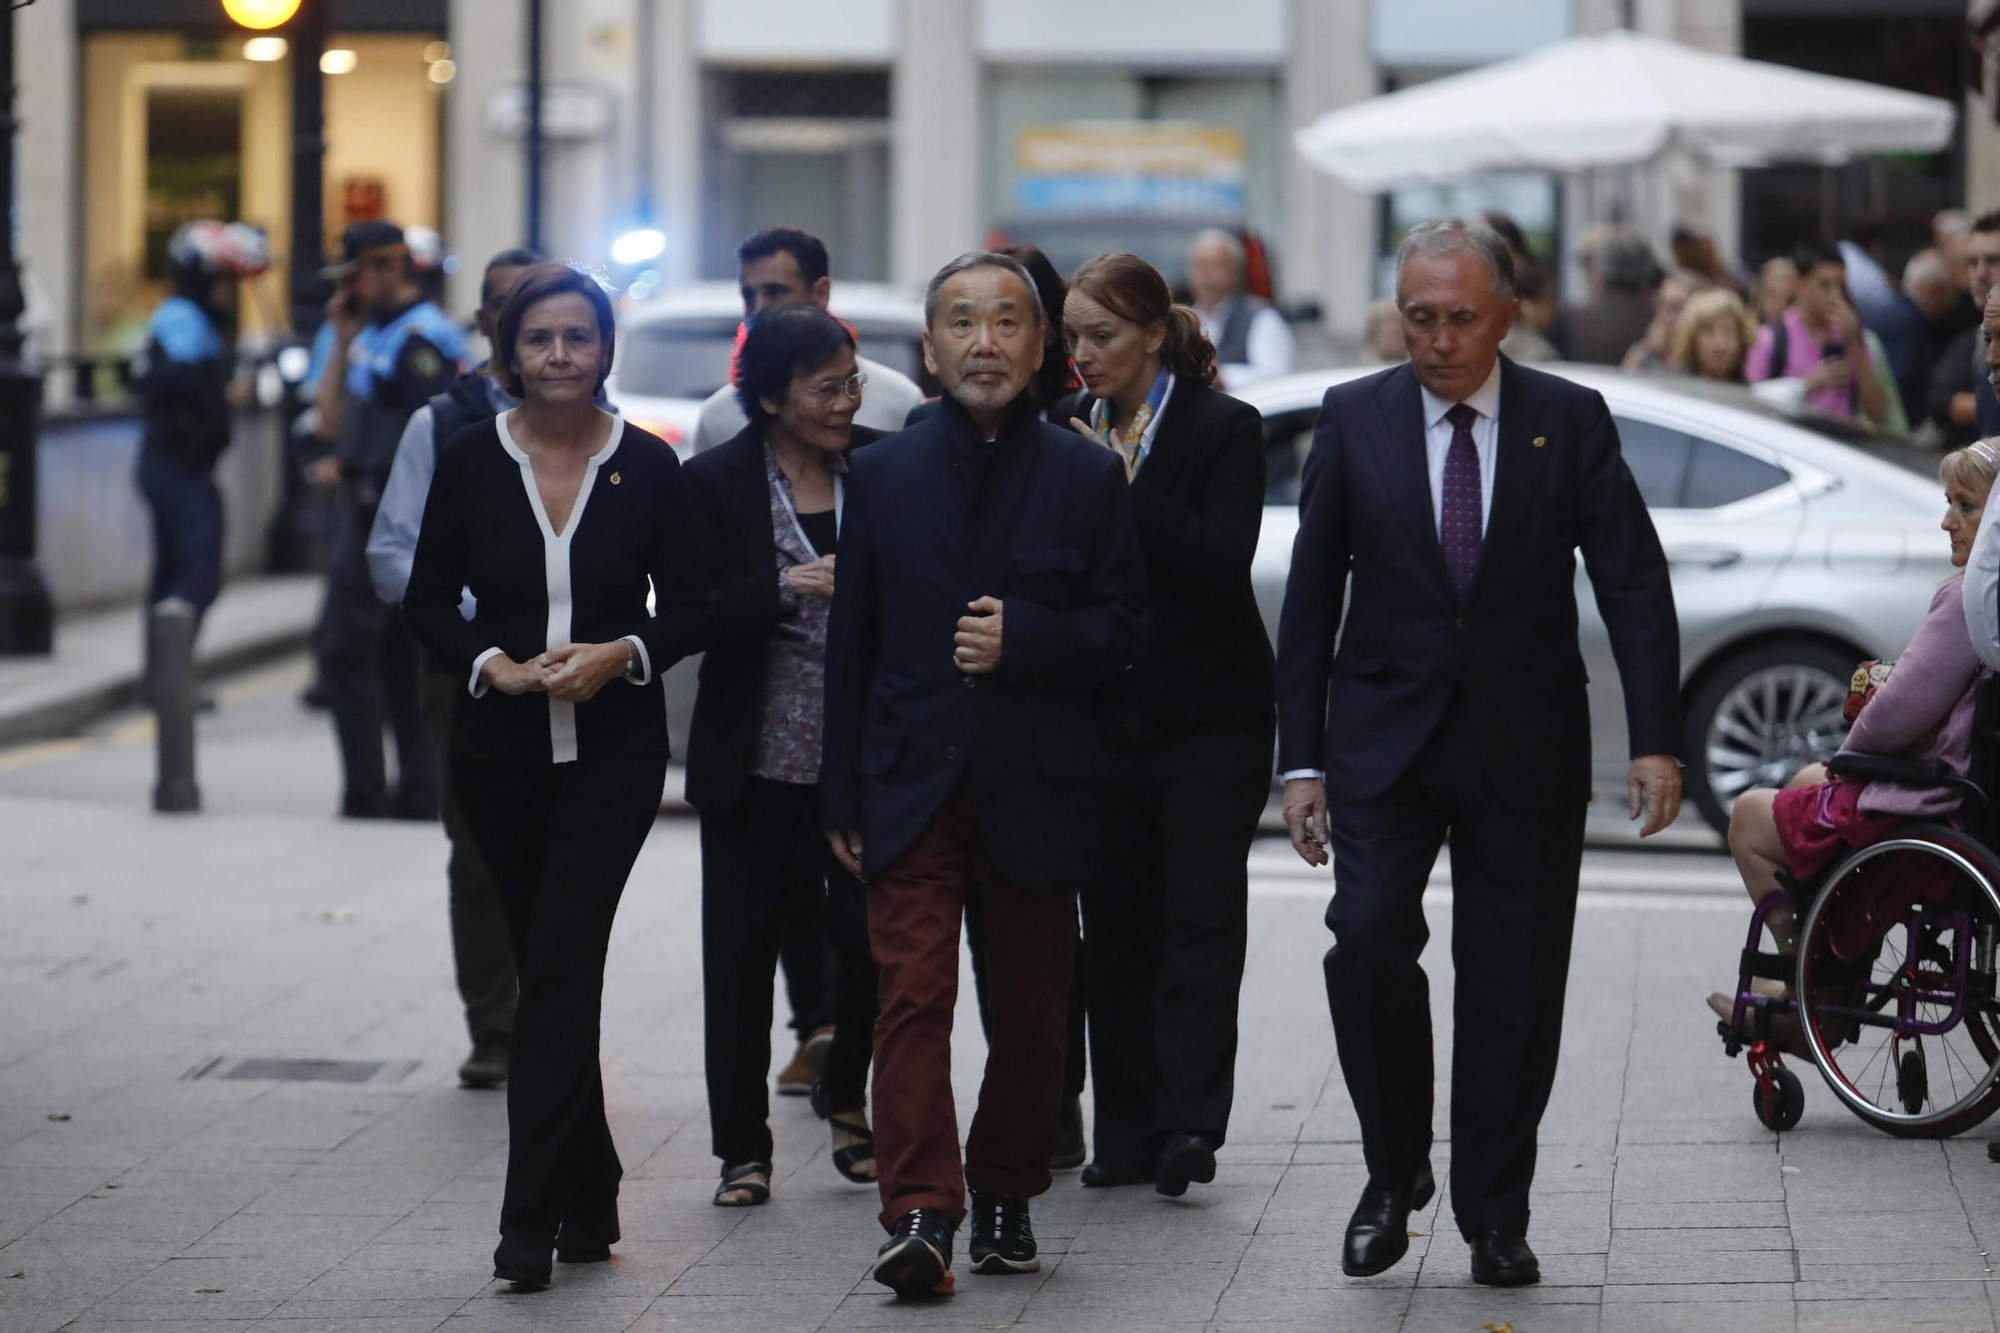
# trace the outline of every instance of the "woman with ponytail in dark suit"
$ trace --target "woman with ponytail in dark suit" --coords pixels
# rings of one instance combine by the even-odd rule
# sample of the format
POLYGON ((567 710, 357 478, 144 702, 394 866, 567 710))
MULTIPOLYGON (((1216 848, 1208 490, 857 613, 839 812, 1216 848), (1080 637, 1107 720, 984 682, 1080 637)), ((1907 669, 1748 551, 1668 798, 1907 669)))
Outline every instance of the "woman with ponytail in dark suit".
POLYGON ((1213 1178, 1233 1099, 1237 1006, 1247 938, 1247 854, 1270 790, 1274 734, 1273 656, 1250 583, 1267 479, 1261 418, 1255 409, 1214 389, 1215 351, 1192 308, 1174 303, 1164 277, 1133 254, 1113 253, 1091 260, 1074 273, 1063 311, 1064 341, 1086 388, 1053 414, 1121 455, 1126 466, 1154 601, 1152 642, 1134 670, 1106 690, 1101 707, 1111 763, 1100 789, 1101 877, 1082 892, 1092 1080, 1095 1088, 1094 1156, 1082 1183, 1100 1187, 1152 1180, 1169 1197, 1213 1178))

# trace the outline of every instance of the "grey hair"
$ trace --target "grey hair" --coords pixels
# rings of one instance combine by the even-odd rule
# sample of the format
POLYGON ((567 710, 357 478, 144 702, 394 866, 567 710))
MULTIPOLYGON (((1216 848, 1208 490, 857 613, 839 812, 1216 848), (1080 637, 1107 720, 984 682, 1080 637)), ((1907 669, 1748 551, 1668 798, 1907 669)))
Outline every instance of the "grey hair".
POLYGON ((950 261, 937 271, 927 285, 924 300, 924 316, 926 328, 933 324, 942 286, 955 275, 979 268, 997 268, 1017 276, 1028 294, 1038 327, 1046 328, 1048 321, 1039 290, 1025 266, 1011 256, 1000 252, 982 250, 963 253, 950 261))
POLYGON ((1482 224, 1453 217, 1421 222, 1408 231, 1398 248, 1395 263, 1397 297, 1400 308, 1403 271, 1412 255, 1473 254, 1487 266, 1493 275, 1495 292, 1502 301, 1513 300, 1515 293, 1515 272, 1511 250, 1496 232, 1482 224))
POLYGON ((1247 264, 1247 257, 1243 244, 1237 236, 1222 228, 1209 227, 1199 230, 1190 242, 1189 254, 1207 244, 1220 244, 1227 250, 1235 267, 1239 273, 1243 272, 1247 264))
POLYGON ((1932 247, 1919 251, 1911 257, 1903 273, 1903 287, 1910 292, 1926 286, 1953 282, 1953 277, 1948 263, 1940 252, 1932 247))

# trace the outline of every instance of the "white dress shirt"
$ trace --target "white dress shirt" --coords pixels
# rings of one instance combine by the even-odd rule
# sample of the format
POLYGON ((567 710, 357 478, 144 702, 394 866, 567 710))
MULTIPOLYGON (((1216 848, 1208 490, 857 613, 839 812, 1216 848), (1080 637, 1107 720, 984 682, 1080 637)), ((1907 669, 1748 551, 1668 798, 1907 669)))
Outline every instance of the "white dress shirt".
POLYGON ((1983 662, 1990 668, 2000 672, 2000 517, 1991 522, 1982 522, 1969 556, 1962 587, 1964 613, 1973 648, 1983 662))
MULTIPOLYGON (((1481 530, 1483 535, 1490 518, 1497 452, 1497 417, 1500 405, 1500 366, 1498 360, 1483 385, 1462 401, 1479 414, 1470 428, 1479 464, 1481 488, 1481 530)), ((1420 385, 1429 481, 1435 528, 1442 533, 1444 473, 1454 429, 1446 414, 1457 404, 1439 397, 1420 385)), ((1280 774, 1281 781, 1324 777, 1323 770, 1295 770, 1280 774)), ((1971 571, 1968 567, 1968 616, 1970 612, 1971 571)), ((2000 548, 1996 548, 1995 562, 2000 565, 2000 548)), ((1979 643, 1979 633, 1974 631, 1975 644, 1979 643)))
MULTIPOLYGON (((1497 449, 1497 417, 1500 401, 1500 368, 1498 361, 1482 386, 1462 401, 1479 414, 1470 429, 1478 458, 1481 488, 1481 529, 1482 535, 1490 518, 1497 449)), ((1425 427, 1428 470, 1435 524, 1442 534, 1444 472, 1455 429, 1446 416, 1457 403, 1439 397, 1420 385, 1425 427)))
MULTIPOLYGON (((1297 359, 1295 338, 1284 316, 1274 307, 1264 306, 1252 317, 1246 336, 1245 361, 1220 365, 1222 389, 1232 393, 1259 381, 1290 373, 1297 359)), ((1212 342, 1219 340, 1235 300, 1244 299, 1239 297, 1223 303, 1211 311, 1195 307, 1201 326, 1212 342)))

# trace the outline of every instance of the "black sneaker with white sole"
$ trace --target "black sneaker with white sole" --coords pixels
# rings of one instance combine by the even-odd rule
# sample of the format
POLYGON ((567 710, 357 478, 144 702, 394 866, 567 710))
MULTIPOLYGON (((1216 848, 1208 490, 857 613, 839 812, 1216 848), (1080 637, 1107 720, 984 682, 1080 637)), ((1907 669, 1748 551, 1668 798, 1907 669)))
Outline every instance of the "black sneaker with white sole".
POLYGON ((872 1267, 870 1276, 901 1296, 950 1295, 955 1286, 951 1272, 952 1241, 956 1225, 946 1213, 933 1209, 918 1209, 905 1213, 896 1223, 872 1267))
POLYGON ((969 1251, 974 1273, 989 1275, 1035 1272, 1039 1270, 1038 1250, 1032 1228, 1028 1201, 975 1190, 971 1194, 973 1227, 969 1251))

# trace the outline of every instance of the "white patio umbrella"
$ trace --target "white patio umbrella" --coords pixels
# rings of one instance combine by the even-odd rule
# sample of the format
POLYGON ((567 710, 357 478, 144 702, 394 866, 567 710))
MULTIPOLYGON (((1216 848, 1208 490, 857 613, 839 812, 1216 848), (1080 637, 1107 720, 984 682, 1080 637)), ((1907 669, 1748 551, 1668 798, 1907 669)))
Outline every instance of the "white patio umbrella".
POLYGON ((1948 100, 1701 50, 1620 30, 1606 35, 1572 38, 1526 55, 1381 96, 1328 114, 1295 133, 1297 151, 1353 189, 1374 192, 1510 169, 1566 172, 1651 162, 1675 151, 1710 166, 1739 167, 1779 162, 1838 164, 1858 154, 1939 150, 1950 138, 1958 111, 1948 100))

